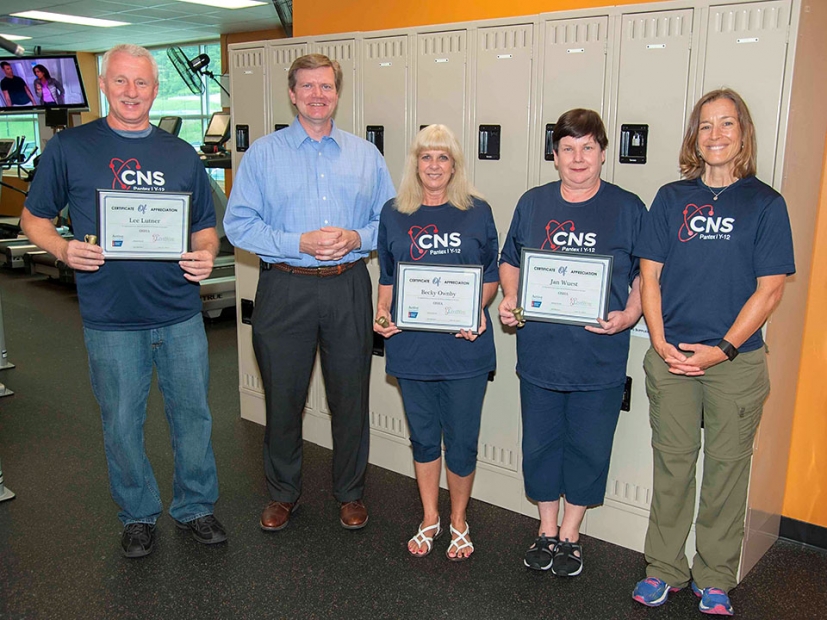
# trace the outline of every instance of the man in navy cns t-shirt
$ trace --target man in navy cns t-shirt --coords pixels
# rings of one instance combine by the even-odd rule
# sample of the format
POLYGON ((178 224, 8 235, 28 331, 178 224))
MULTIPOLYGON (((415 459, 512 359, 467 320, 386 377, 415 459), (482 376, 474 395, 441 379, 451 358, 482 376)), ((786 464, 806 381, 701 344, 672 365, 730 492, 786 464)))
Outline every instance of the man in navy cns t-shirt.
POLYGON ((211 441, 211 416, 207 401, 208 373, 207 343, 201 315, 200 281, 209 276, 219 247, 209 185, 204 168, 191 145, 149 124, 149 111, 158 92, 158 65, 146 49, 133 45, 118 45, 104 55, 99 85, 110 105, 107 117, 54 135, 45 149, 21 217, 21 226, 32 241, 74 269, 93 391, 101 410, 111 492, 124 527, 121 542, 125 557, 144 557, 152 551, 155 540, 155 523, 162 510, 159 490, 144 449, 143 425, 154 364, 163 396, 172 439, 175 472, 173 499, 169 511, 178 527, 189 531, 198 543, 211 544, 226 541, 226 531, 212 514, 219 490, 211 441), (190 193, 190 251, 182 254, 179 261, 151 260, 104 260, 102 248, 86 238, 97 231, 97 189, 142 192, 148 201, 165 191, 190 193), (75 238, 70 242, 58 235, 51 221, 68 202, 75 238))

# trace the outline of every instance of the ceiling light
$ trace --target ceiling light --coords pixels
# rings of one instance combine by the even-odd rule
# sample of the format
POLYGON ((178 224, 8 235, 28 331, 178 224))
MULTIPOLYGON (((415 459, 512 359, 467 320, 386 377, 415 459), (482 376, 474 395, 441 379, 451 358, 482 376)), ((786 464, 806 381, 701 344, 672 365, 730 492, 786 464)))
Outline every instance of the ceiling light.
POLYGON ((4 38, 11 41, 25 40, 32 39, 29 36, 15 35, 4 34, 0 33, 0 37, 4 38))
POLYGON ((235 9, 250 8, 266 4, 268 3, 254 0, 177 0, 180 2, 184 2, 226 9, 235 9))
POLYGON ((72 15, 61 14, 42 11, 26 11, 12 14, 12 16, 33 19, 87 26, 104 27, 110 27, 130 25, 128 22, 91 18, 72 15))

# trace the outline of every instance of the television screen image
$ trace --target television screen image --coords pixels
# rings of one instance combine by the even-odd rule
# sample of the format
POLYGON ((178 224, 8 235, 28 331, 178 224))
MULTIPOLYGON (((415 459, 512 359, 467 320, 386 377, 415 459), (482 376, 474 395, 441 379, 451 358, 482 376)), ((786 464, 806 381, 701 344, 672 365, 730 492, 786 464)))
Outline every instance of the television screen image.
POLYGON ((50 107, 80 110, 88 109, 88 104, 76 57, 75 55, 51 55, 47 56, 17 57, 0 58, 0 113, 21 112, 46 109, 50 107))

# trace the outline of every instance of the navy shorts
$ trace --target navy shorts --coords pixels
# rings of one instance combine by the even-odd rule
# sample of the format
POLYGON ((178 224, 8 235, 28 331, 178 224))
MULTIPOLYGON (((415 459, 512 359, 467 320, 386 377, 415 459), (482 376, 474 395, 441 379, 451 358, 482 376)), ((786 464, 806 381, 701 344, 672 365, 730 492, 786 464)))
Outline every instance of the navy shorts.
POLYGON ((426 381, 398 378, 409 428, 414 460, 420 463, 428 463, 440 458, 442 445, 444 440, 446 466, 454 474, 463 477, 475 472, 482 405, 488 378, 488 372, 471 378, 426 381))
POLYGON ((623 394, 623 385, 607 389, 588 391, 559 391, 543 388, 521 379, 520 385, 523 428, 522 452, 524 481, 526 494, 535 501, 554 502, 564 495, 569 503, 582 506, 603 504, 613 441, 623 394))

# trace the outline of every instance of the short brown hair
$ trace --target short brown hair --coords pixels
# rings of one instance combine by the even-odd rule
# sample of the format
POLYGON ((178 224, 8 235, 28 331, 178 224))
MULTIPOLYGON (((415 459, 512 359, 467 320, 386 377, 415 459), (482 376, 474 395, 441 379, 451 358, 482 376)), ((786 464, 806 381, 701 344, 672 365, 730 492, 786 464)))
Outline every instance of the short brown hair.
POLYGON ((294 92, 296 85, 296 75, 299 70, 306 69, 311 70, 326 67, 332 68, 334 75, 336 92, 339 93, 341 89, 343 78, 342 70, 340 65, 336 60, 332 60, 326 56, 321 54, 307 54, 296 59, 292 64, 288 73, 288 86, 290 91, 294 92))
POLYGON ((580 138, 591 135, 604 152, 608 145, 608 140, 604 124, 598 113, 592 110, 578 108, 567 111, 561 115, 554 126, 552 138, 553 142, 553 150, 557 153, 560 140, 565 137, 580 138))
POLYGON ((756 174, 757 144, 754 125, 747 105, 738 93, 728 88, 722 88, 711 91, 703 96, 695 105, 690 115, 680 152, 679 161, 682 176, 688 179, 694 179, 700 177, 705 169, 705 163, 700 154, 698 147, 698 140, 701 110, 704 105, 722 98, 729 99, 735 106, 741 131, 742 148, 733 161, 734 176, 739 179, 756 174))

